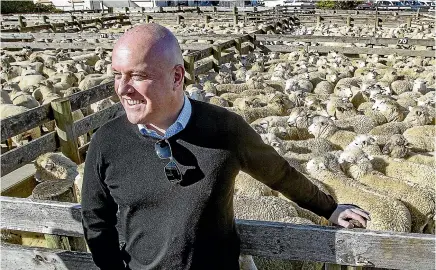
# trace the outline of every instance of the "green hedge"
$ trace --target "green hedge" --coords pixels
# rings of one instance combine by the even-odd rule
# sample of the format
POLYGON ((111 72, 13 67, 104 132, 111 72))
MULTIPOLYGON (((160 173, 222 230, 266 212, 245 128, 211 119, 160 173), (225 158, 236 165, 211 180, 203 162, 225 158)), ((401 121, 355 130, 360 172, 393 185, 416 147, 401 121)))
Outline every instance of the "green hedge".
POLYGON ((30 0, 26 0, 24 1, 1 1, 0 5, 1 7, 1 14, 18 13, 55 13, 62 12, 62 10, 56 9, 54 5, 47 5, 36 3, 38 4, 32 3, 34 2, 30 0))
POLYGON ((320 1, 316 3, 316 7, 320 9, 352 9, 356 8, 358 4, 363 3, 363 1, 320 1))

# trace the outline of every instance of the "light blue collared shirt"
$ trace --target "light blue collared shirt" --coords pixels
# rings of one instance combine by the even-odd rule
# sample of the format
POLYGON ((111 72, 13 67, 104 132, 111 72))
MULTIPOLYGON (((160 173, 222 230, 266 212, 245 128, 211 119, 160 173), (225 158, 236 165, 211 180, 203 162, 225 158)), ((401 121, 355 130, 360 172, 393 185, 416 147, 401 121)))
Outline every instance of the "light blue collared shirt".
POLYGON ((184 97, 184 104, 180 113, 178 117, 174 123, 166 130, 164 136, 159 135, 156 131, 148 129, 147 128, 146 126, 142 124, 138 124, 138 127, 141 133, 146 136, 150 136, 159 139, 167 139, 181 131, 185 128, 191 116, 192 110, 192 106, 187 96, 185 94, 184 97))

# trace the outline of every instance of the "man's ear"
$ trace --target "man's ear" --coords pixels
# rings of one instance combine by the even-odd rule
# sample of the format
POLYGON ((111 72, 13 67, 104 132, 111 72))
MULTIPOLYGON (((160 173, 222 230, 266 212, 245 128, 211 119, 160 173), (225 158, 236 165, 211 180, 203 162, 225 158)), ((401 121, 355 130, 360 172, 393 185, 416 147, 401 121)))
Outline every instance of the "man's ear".
POLYGON ((184 80, 185 70, 183 65, 176 65, 175 69, 174 78, 174 83, 173 87, 175 88, 179 88, 182 84, 183 85, 184 80))

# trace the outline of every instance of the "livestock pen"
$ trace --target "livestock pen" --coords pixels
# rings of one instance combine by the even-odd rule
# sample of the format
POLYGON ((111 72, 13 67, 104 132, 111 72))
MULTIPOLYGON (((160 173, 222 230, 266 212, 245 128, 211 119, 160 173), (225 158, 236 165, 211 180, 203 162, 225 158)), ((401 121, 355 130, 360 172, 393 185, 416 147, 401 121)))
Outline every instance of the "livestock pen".
MULTIPOLYGON (((237 220, 237 228, 241 238, 241 253, 275 259, 321 262, 326 263, 326 269, 359 269, 366 267, 396 269, 435 269, 435 240, 433 235, 413 233, 404 233, 355 229, 351 230, 317 226, 307 226, 273 222, 237 220)), ((90 254, 73 240, 83 236, 79 205, 74 200, 74 183, 66 183, 57 190, 50 189, 39 195, 47 200, 29 198, 38 183, 31 174, 27 179, 17 179, 16 184, 2 190, 1 197, 2 210, 1 229, 7 230, 45 234, 47 239, 52 239, 47 248, 26 246, 1 242, 2 253, 1 264, 6 269, 46 269, 52 267, 59 269, 95 269, 90 254), (58 202, 51 199, 62 193, 73 193, 72 201, 58 202)), ((285 16, 273 19, 270 14, 239 17, 231 10, 225 20, 235 24, 241 21, 255 20, 263 24, 262 28, 247 34, 175 35, 179 40, 188 41, 207 40, 211 43, 182 43, 180 48, 189 52, 184 57, 186 73, 185 81, 187 85, 196 83, 197 76, 212 70, 219 72, 221 64, 230 63, 236 54, 240 56, 254 51, 271 52, 313 51, 327 53, 333 50, 348 55, 373 54, 387 55, 394 53, 407 56, 434 57, 434 40, 407 39, 408 45, 426 47, 422 50, 387 48, 376 48, 388 45, 398 45, 399 39, 359 37, 337 37, 298 35, 281 35, 277 29, 286 29, 302 23, 295 17, 285 16), (317 46, 311 42, 360 43, 367 47, 317 46), (306 43, 295 46, 274 44, 286 40, 306 43)), ((89 143, 79 148, 77 138, 93 131, 123 111, 119 103, 74 122, 72 112, 113 95, 114 91, 113 83, 109 82, 35 108, 24 113, 4 119, 1 123, 1 141, 6 141, 14 136, 53 120, 56 122, 56 129, 20 147, 11 147, 1 155, 1 175, 4 176, 31 162, 43 153, 59 151, 79 165, 84 161, 89 143)), ((91 50, 98 46, 109 51, 113 44, 37 42, 38 38, 52 40, 61 39, 89 38, 104 39, 108 37, 115 39, 120 34, 84 33, 25 33, 17 31, 13 33, 1 33, 2 48, 18 49, 28 47, 37 50, 56 48, 71 50, 86 49, 91 50)), ((160 18, 180 24, 189 19, 190 15, 180 14, 170 17, 158 13, 141 16, 159 23, 160 18)), ((200 21, 212 19, 194 14, 195 20, 200 21)), ((90 19, 81 24, 96 23, 99 19, 90 19)), ((125 22, 133 19, 122 17, 125 22)), ((34 28, 29 31, 39 31, 34 28)))

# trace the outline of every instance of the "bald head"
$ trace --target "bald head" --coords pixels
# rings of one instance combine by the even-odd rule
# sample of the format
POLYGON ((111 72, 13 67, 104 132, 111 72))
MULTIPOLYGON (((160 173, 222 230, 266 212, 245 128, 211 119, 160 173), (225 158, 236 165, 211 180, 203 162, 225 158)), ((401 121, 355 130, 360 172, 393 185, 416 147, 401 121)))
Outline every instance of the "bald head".
POLYGON ((184 64, 181 50, 177 40, 170 30, 158 24, 152 23, 137 26, 131 29, 121 36, 114 46, 114 51, 121 49, 122 50, 129 50, 138 57, 144 57, 148 55, 153 55, 157 58, 159 65, 164 65, 173 66, 178 64, 182 65, 184 64))

